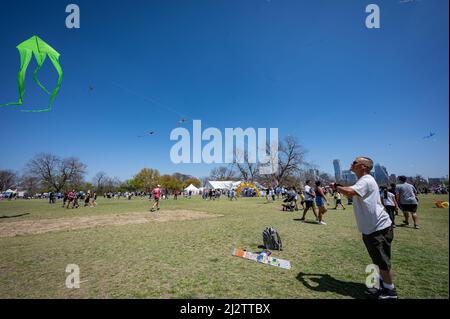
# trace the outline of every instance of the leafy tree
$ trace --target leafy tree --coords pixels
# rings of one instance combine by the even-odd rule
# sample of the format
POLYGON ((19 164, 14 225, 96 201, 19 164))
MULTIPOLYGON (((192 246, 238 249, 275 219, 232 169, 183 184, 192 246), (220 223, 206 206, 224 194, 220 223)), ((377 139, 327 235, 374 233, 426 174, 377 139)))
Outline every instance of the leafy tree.
POLYGON ((134 176, 133 180, 133 185, 138 189, 147 191, 151 191, 158 183, 159 177, 160 179, 160 174, 158 170, 154 169, 147 168, 143 168, 138 174, 134 176))
POLYGON ((183 183, 177 179, 173 176, 169 175, 164 175, 160 177, 159 182, 159 183, 163 189, 164 189, 168 192, 181 191, 183 188, 183 183))
POLYGON ((201 187, 202 183, 199 179, 195 178, 190 178, 183 182, 183 188, 185 188, 192 184, 193 185, 198 188, 201 187))

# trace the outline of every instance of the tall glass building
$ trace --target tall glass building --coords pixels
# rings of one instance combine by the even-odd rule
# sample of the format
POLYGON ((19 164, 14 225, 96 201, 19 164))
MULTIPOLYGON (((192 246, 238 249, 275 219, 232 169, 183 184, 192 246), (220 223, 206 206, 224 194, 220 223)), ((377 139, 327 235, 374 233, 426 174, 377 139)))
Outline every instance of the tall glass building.
POLYGON ((335 177, 335 179, 337 182, 342 180, 342 176, 341 169, 340 161, 339 159, 335 159, 333 162, 335 177))
POLYGON ((381 164, 376 164, 374 167, 375 175, 374 177, 377 183, 381 186, 388 186, 389 184, 389 176, 386 167, 379 165, 381 164))

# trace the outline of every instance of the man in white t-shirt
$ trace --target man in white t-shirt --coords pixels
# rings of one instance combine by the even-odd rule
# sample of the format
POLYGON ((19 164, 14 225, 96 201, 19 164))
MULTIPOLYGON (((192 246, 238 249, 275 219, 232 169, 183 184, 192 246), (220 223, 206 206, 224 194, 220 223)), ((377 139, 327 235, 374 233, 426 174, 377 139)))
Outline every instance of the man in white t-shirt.
POLYGON ((373 162, 370 158, 364 157, 357 157, 351 166, 351 170, 356 174, 358 180, 354 186, 346 187, 335 183, 333 187, 345 195, 353 198, 353 204, 354 212, 358 228, 362 234, 364 243, 374 264, 379 267, 382 281, 381 289, 377 293, 378 298, 383 299, 394 299, 398 298, 394 284, 391 268, 391 245, 393 238, 393 233, 392 222, 381 201, 379 188, 376 182, 369 172, 373 169, 373 162))

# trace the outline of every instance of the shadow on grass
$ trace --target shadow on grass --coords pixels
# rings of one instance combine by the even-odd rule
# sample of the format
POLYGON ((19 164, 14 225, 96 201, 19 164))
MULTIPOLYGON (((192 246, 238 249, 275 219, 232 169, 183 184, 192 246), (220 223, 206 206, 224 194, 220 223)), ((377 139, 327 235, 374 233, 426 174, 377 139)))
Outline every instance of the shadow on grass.
POLYGON ((361 283, 347 282, 338 280, 327 274, 307 274, 300 272, 296 278, 307 288, 314 291, 321 292, 331 292, 336 294, 353 298, 358 299, 367 299, 367 296, 365 294, 366 286, 361 283), (312 282, 315 285, 311 285, 312 282))
POLYGON ((394 228, 398 230, 401 229, 416 230, 413 226, 402 224, 396 224, 396 228, 394 228))
POLYGON ((299 219, 301 218, 292 219, 295 221, 300 221, 304 223, 310 224, 314 224, 316 225, 318 224, 317 221, 303 220, 299 219))
POLYGON ((0 216, 0 219, 11 218, 21 217, 22 216, 28 215, 31 213, 25 213, 16 215, 8 216, 4 215, 6 216, 0 216))

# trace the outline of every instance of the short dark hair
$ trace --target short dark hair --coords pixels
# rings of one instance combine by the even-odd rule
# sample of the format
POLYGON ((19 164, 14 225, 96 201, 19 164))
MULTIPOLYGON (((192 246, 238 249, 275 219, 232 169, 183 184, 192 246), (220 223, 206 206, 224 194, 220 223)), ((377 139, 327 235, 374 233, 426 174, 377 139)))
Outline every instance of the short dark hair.
POLYGON ((400 182, 406 182, 407 180, 406 176, 399 176, 398 178, 400 182))
POLYGON ((321 182, 319 180, 315 182, 315 184, 316 186, 320 186, 321 184, 321 182))
POLYGON ((306 182, 304 183, 308 184, 312 181, 310 180, 306 180, 306 182))

